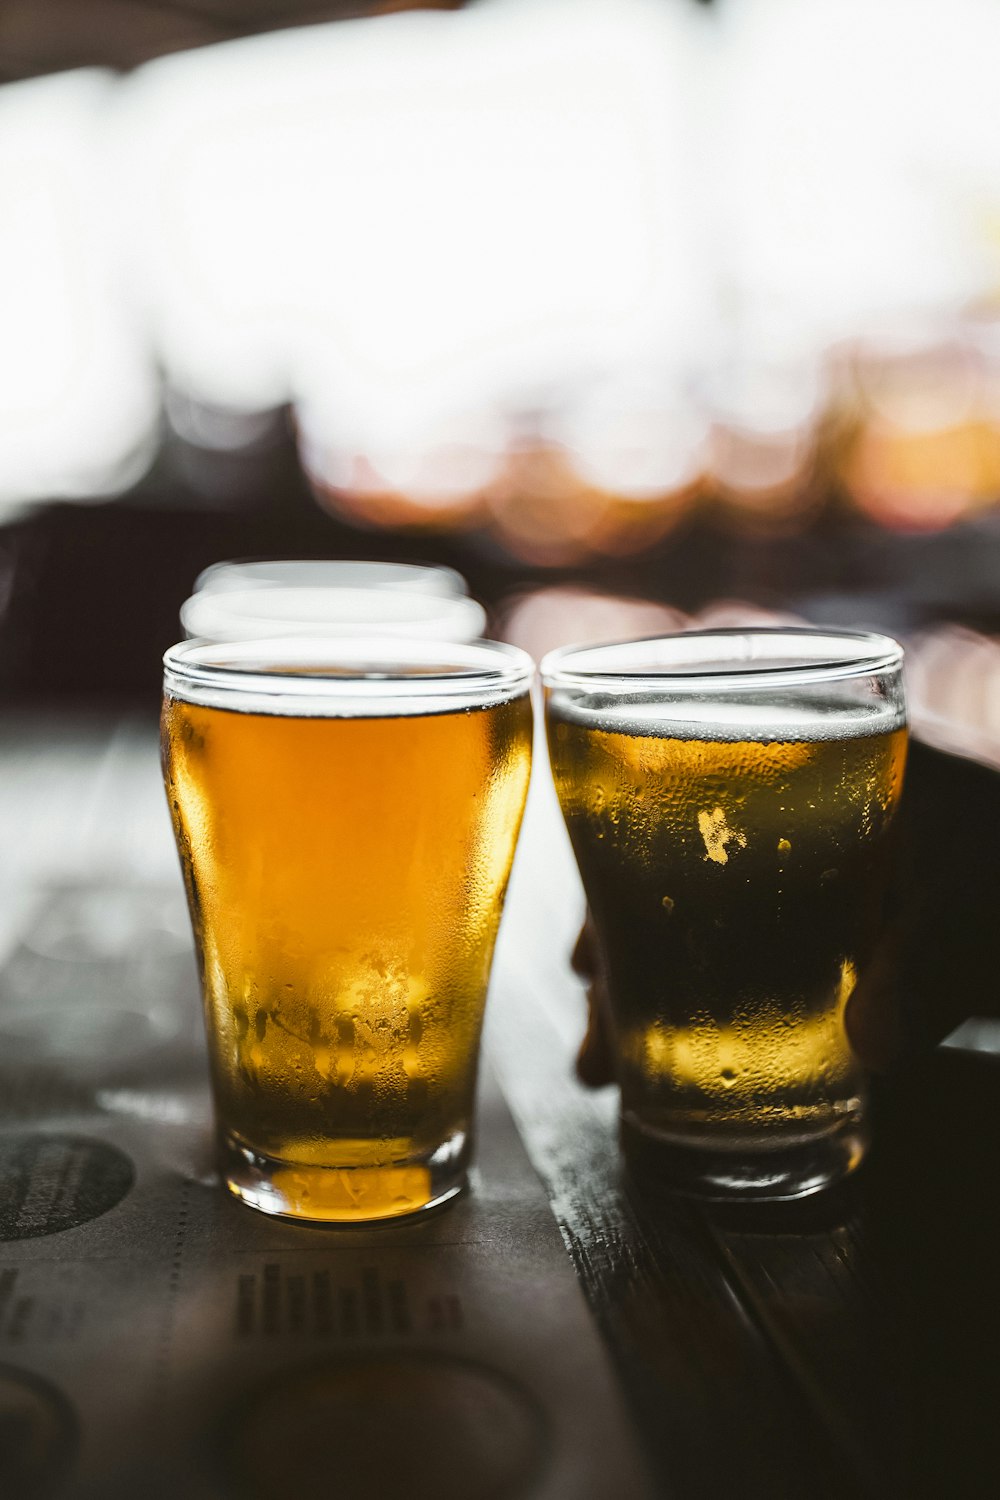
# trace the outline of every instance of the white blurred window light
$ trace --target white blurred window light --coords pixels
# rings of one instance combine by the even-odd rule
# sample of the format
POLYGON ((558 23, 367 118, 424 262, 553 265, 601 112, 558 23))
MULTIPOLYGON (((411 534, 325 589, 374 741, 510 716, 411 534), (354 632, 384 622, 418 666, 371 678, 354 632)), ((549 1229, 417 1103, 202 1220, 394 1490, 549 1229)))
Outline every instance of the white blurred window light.
MULTIPOLYGON (((812 368, 829 341, 854 336, 887 306, 953 308, 993 293, 999 277, 1000 151, 991 70, 1000 42, 1000 13, 990 0, 729 0, 711 11, 644 0, 484 0, 459 12, 385 16, 254 37, 160 60, 121 81, 94 70, 0 88, 0 511, 27 500, 115 493, 134 481, 156 452, 162 371, 172 391, 171 421, 194 442, 222 448, 262 439, 272 410, 294 400, 304 452, 319 489, 335 497, 369 465, 386 519, 437 509, 445 525, 488 511, 503 455, 482 431, 522 411, 583 409, 602 380, 663 361, 673 384, 658 395, 672 427, 666 442, 648 443, 640 417, 607 407, 601 433, 567 446, 586 484, 619 495, 680 493, 696 482, 705 454, 692 378, 712 363, 763 369, 812 368)), ((809 448, 778 451, 750 413, 728 488, 755 496, 795 483, 809 448)), ((733 469, 731 441, 715 466, 733 469)))
POLYGON ((155 453, 159 416, 159 392, 153 364, 114 273, 115 247, 122 233, 122 210, 106 174, 107 129, 114 82, 109 74, 90 71, 0 88, 0 438, 0 511, 23 500, 79 497, 122 490, 140 476, 155 453))

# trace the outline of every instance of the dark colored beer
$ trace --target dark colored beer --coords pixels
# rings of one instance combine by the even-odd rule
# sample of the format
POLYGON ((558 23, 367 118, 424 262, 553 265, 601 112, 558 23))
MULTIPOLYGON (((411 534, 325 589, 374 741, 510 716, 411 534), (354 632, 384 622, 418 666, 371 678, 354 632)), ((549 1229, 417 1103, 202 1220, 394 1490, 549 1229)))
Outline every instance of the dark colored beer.
POLYGON ((555 782, 597 929, 611 1002, 625 1123, 649 1136, 716 1159, 716 1187, 739 1186, 739 1156, 809 1141, 860 1118, 864 1080, 845 1031, 845 1008, 877 937, 891 828, 901 789, 907 743, 900 716, 839 702, 773 706, 762 721, 760 711, 707 704, 686 724, 682 709, 614 701, 579 703, 569 694, 549 694, 548 735, 555 782))
POLYGON ((478 1045, 490 964, 529 778, 531 705, 523 689, 518 697, 457 711, 298 716, 209 706, 167 694, 162 718, 166 786, 200 954, 217 1111, 230 1157, 265 1165, 276 1211, 326 1219, 378 1218, 412 1211, 435 1199, 433 1160, 465 1165, 472 1119, 478 1045))

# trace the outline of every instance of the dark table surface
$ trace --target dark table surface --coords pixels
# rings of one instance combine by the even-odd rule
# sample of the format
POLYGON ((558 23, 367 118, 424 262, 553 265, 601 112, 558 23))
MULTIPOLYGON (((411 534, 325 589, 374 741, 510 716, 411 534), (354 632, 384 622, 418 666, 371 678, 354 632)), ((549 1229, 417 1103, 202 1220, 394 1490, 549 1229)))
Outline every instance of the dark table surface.
POLYGON ((0 1492, 5 1496, 392 1494, 539 1497, 960 1495, 995 1494, 1000 1253, 1000 1054, 994 1048, 1000 907, 1000 783, 994 770, 918 745, 911 768, 909 868, 923 873, 902 968, 902 1057, 873 1085, 874 1143, 868 1163, 841 1191, 764 1211, 694 1206, 628 1174, 618 1151, 613 1090, 584 1091, 571 1072, 585 999, 567 961, 584 903, 543 763, 535 777, 491 988, 479 1170, 468 1198, 422 1225, 362 1234, 279 1226, 226 1200, 213 1176, 194 968, 158 772, 155 724, 134 715, 9 713, 0 727, 0 963, 0 1492))

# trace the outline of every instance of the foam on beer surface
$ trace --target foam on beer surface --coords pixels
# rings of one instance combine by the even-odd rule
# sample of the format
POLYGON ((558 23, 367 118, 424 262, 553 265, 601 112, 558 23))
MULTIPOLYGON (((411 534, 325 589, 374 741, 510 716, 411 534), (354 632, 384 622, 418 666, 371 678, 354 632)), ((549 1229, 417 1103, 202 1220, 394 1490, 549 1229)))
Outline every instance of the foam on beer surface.
POLYGON ((629 736, 763 743, 824 741, 881 733, 904 726, 904 715, 892 705, 839 701, 822 701, 809 704, 775 701, 748 702, 696 697, 688 693, 669 700, 664 696, 644 698, 565 690, 552 692, 549 710, 554 717, 594 730, 629 736))

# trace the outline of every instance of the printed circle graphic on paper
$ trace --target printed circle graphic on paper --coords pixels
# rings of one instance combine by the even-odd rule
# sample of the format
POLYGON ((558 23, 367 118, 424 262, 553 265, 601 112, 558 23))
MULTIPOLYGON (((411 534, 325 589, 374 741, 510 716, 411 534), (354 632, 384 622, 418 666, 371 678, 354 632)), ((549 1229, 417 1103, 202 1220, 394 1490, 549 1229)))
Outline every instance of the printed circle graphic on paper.
POLYGON ((0 1137, 0 1241, 15 1241, 45 1236, 71 1229, 97 1218, 119 1203, 133 1184, 135 1175, 131 1160, 117 1148, 100 1141, 75 1136, 19 1133, 0 1137))
POLYGON ((75 1456, 78 1439, 77 1423, 69 1403, 58 1389, 36 1375, 6 1364, 0 1364, 0 1495, 14 1497, 18 1500, 47 1500, 61 1492, 75 1456))
POLYGON ((223 1479, 229 1494, 242 1500, 283 1500, 290 1494, 334 1494, 338 1500, 370 1500, 371 1496, 407 1495, 407 1500, 518 1500, 532 1492, 546 1461, 549 1445, 546 1421, 538 1400, 507 1374, 472 1360, 408 1352, 347 1359, 298 1368, 254 1390, 230 1415, 222 1435, 223 1479), (331 1455, 336 1455, 336 1486, 331 1481, 331 1455))

